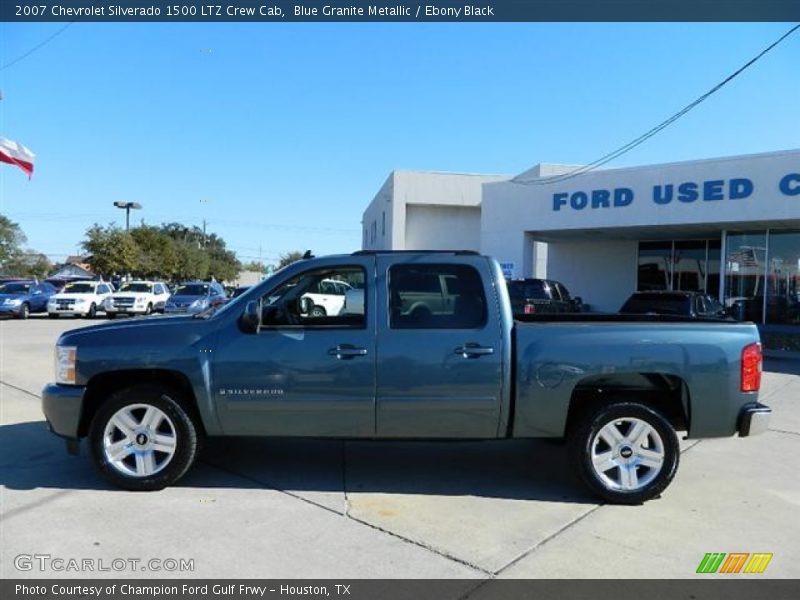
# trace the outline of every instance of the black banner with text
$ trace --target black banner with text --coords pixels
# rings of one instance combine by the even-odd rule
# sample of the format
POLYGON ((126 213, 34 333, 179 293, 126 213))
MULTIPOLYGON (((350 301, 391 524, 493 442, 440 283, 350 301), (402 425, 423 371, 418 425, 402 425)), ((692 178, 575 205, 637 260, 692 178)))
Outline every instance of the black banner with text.
POLYGON ((800 21, 800 1, 796 0, 496 0, 468 2, 463 0, 427 0, 423 2, 404 2, 400 0, 372 0, 367 2, 356 0, 230 0, 217 4, 209 0, 60 0, 52 2, 44 0, 1 0, 0 11, 1 21, 14 22, 60 21, 111 22, 139 21, 162 22, 260 22, 305 21, 350 22, 439 21, 462 22, 564 21, 570 22, 697 21, 800 21))

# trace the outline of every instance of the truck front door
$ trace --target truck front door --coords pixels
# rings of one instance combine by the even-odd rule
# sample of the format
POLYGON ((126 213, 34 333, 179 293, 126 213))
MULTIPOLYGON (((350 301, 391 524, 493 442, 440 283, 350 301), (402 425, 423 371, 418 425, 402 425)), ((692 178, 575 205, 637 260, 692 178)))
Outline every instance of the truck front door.
POLYGON ((221 331, 213 361, 213 389, 223 430, 228 434, 325 437, 358 437, 374 435, 375 403, 375 319, 372 300, 367 296, 373 290, 374 257, 352 257, 347 264, 327 267, 316 262, 314 268, 300 273, 265 291, 261 299, 262 324, 257 333, 247 333, 232 325, 221 331), (306 293, 324 280, 342 281, 362 292, 362 297, 355 299, 356 292, 349 293, 350 307, 346 303, 334 314, 320 315, 313 311, 306 293))
POLYGON ((502 333, 488 266, 475 260, 476 267, 465 263, 463 257, 444 255, 424 262, 410 261, 401 255, 377 255, 377 306, 388 307, 388 313, 378 321, 377 392, 377 436, 382 437, 439 438, 491 438, 497 436, 501 405, 503 373, 502 333), (424 305, 426 285, 431 281, 440 281, 448 288, 437 295, 429 294, 430 306, 424 305), (442 296, 449 298, 451 302, 441 302, 442 296))

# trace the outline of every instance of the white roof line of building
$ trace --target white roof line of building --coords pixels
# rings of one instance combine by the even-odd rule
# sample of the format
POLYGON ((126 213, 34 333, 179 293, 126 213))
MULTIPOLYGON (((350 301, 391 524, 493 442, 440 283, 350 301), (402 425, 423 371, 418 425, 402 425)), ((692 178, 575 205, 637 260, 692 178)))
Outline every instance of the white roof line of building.
POLYGON ((392 172, 396 174, 422 174, 439 175, 462 176, 489 177, 500 177, 511 178, 515 175, 505 174, 479 173, 453 172, 454 171, 408 169, 394 169, 392 172))
MULTIPOLYGON (((631 171, 643 169, 653 169, 702 163, 723 162, 760 158, 768 158, 778 156, 800 153, 800 148, 758 153, 699 159, 693 159, 663 163, 641 165, 622 167, 600 168, 594 169, 580 174, 583 175, 597 171, 605 174, 616 173, 623 171, 631 171)), ((556 163, 538 163, 516 176, 523 175, 538 166, 555 166, 559 167, 564 166, 571 167, 572 165, 564 165, 556 163)), ((540 178, 534 177, 530 177, 531 180, 540 179, 546 179, 552 176, 545 176, 540 178)), ((581 168, 582 165, 573 165, 577 168, 581 168)))

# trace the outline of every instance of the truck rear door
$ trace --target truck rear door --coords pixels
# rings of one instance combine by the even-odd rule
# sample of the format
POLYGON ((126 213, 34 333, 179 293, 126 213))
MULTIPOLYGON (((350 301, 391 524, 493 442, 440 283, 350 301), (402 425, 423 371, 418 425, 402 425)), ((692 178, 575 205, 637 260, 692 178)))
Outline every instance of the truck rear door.
POLYGON ((488 262, 483 259, 465 261, 463 257, 442 254, 410 258, 402 255, 377 255, 377 304, 385 310, 377 324, 377 379, 376 432, 379 437, 443 438, 491 438, 497 436, 501 407, 503 368, 502 332, 488 262), (447 288, 436 294, 429 290, 430 281, 438 281, 447 288), (451 302, 441 302, 441 296, 450 298, 451 302))

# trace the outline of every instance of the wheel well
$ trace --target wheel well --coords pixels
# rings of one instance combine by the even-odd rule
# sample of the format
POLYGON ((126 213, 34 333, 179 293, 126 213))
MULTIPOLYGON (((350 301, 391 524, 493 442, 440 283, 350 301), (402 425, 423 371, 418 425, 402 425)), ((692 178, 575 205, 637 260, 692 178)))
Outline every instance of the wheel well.
POLYGON ((186 407, 198 428, 205 433, 193 389, 188 379, 184 374, 175 371, 156 369, 114 371, 100 374, 89 380, 84 397, 82 413, 78 433, 80 437, 86 436, 93 418, 99 408, 113 393, 134 385, 145 384, 161 384, 179 392, 188 405, 186 407))
POLYGON ((687 431, 690 423, 690 405, 687 386, 681 377, 657 373, 624 373, 620 374, 593 376, 580 381, 573 391, 570 401, 566 426, 567 433, 589 410, 594 410, 600 405, 621 401, 635 401, 646 405, 662 414, 671 424, 676 431, 687 431))

